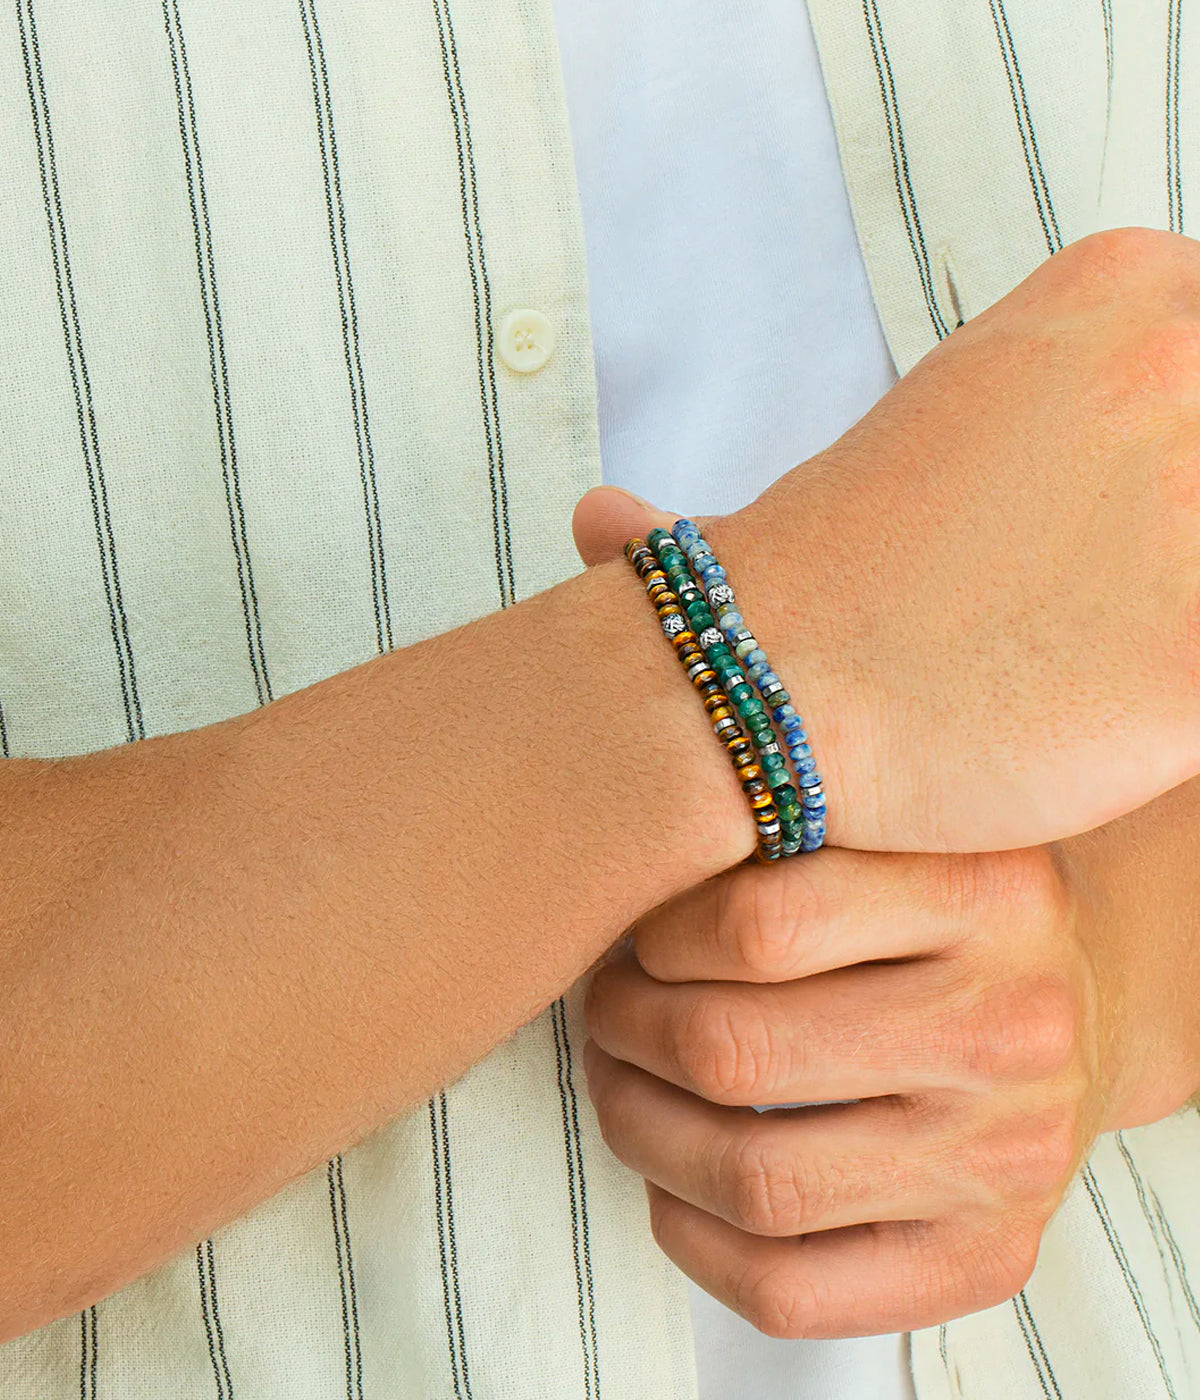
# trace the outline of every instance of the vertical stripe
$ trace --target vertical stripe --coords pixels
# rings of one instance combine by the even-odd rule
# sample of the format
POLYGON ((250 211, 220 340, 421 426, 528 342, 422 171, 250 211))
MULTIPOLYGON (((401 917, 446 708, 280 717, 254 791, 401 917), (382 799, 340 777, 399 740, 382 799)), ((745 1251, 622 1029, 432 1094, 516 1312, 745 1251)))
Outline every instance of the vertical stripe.
POLYGON ((5 719, 2 705, 0 705, 0 756, 6 758, 10 757, 10 753, 5 719))
POLYGON ((327 1176, 340 1288, 346 1369, 347 1400, 363 1400, 361 1343, 353 1262, 343 1170, 343 1158, 339 1153, 327 1163, 327 1176))
POLYGON ((1167 1243, 1177 1274, 1178 1279, 1194 1325, 1200 1331, 1200 1310, 1190 1282, 1185 1261, 1157 1194, 1151 1189, 1151 1194, 1156 1218, 1161 1232, 1167 1243))
POLYGON ((1168 31, 1166 65, 1166 174, 1169 212, 1169 230, 1176 232, 1184 232, 1184 223, 1180 147, 1180 40, 1182 0, 1168 0, 1168 31))
POLYGON ((1178 1400, 1166 1366, 1161 1347, 1148 1313, 1140 1287, 1131 1269, 1123 1247, 1114 1227, 1098 1183, 1090 1166, 1084 1166, 1083 1180, 1090 1199, 1122 1275, 1144 1332, 1153 1352, 1164 1387, 1171 1400, 1178 1400))
POLYGON ((378 651, 382 653, 393 649, 385 559, 365 382, 362 368, 357 317, 331 95, 325 54, 314 0, 298 0, 307 51, 313 92, 318 145, 323 174, 329 235, 340 310, 342 338, 366 519, 368 549, 378 651))
POLYGON ((218 1400, 233 1400, 234 1394, 219 1315, 213 1240, 209 1239, 196 1245, 196 1256, 202 1317, 204 1321, 218 1400))
POLYGON ((81 1337, 80 1350, 80 1400, 96 1400, 97 1392, 97 1307, 93 1305, 80 1312, 81 1337))
POLYGON ((458 1361, 457 1338, 453 1323, 453 1307, 450 1290, 450 1281, 445 1234, 440 1142, 437 1123, 438 1098, 429 1099, 430 1126, 434 1179, 435 1201, 444 1312, 449 1352, 449 1361, 456 1400, 462 1400, 462 1393, 458 1361))
POLYGON ((1012 38, 1003 0, 989 0, 994 25, 1007 77, 1013 108, 1022 145, 1029 179, 1040 221, 1050 254, 1057 252, 1063 245, 1043 169, 1034 126, 1030 113, 1023 79, 1012 38))
POLYGON ((479 390, 488 463, 495 553, 501 607, 506 607, 516 599, 502 440, 497 399, 491 297, 480 224, 476 172, 467 111, 448 0, 433 0, 444 77, 454 130, 459 173, 460 196, 469 275, 473 293, 479 390))
POLYGON ((935 333, 940 340, 948 335, 950 329, 939 307, 929 258, 912 184, 894 79, 876 0, 863 0, 863 12, 878 80, 888 134, 896 192, 926 305, 935 333))
POLYGON ((1113 62, 1114 58, 1113 43, 1113 25, 1112 0, 1101 0, 1101 5, 1105 39, 1106 75, 1107 96, 1106 101, 1106 123, 1111 117, 1112 88, 1113 84, 1113 62))
POLYGON ((943 1323, 938 1327, 938 1348, 940 1357, 944 1368, 949 1376, 947 1324, 943 1323))
POLYGON ((1200 1316, 1178 1245, 1166 1224, 1165 1216, 1156 1195, 1152 1209, 1144 1180, 1122 1131, 1117 1130, 1115 1137, 1121 1155, 1135 1188, 1140 1208, 1162 1263, 1164 1279, 1169 1292, 1173 1273, 1183 1293, 1194 1323, 1200 1328, 1200 1316))
POLYGON ((555 1044, 559 1091, 563 1120, 580 1334, 583 1355, 585 1400, 599 1400, 600 1391, 594 1293, 586 1192, 571 1053, 564 1000, 560 998, 552 1004, 551 1010, 555 1044))
POLYGON ((439 1247, 445 1316, 450 1364, 455 1394, 458 1400, 471 1400, 460 1283, 458 1269, 450 1161, 447 1095, 443 1089, 429 1101, 439 1247))
POLYGON ((133 655, 119 578, 117 556, 78 307, 74 289, 67 232, 61 197, 51 119, 32 0, 17 0, 16 12, 30 106, 59 307, 97 541, 102 576, 123 699, 127 742, 145 737, 133 655))
POLYGON ((177 0, 161 0, 174 80, 178 119, 193 230, 199 286, 208 342, 210 375, 230 533, 240 587, 250 664, 260 706, 272 698, 241 496, 230 389, 215 269, 215 260, 189 65, 177 0))
POLYGON ((1029 1304, 1026 1293, 1023 1288, 1012 1301, 1017 1320, 1024 1339, 1027 1351, 1037 1374, 1040 1385, 1046 1400, 1063 1400, 1061 1393, 1029 1304))

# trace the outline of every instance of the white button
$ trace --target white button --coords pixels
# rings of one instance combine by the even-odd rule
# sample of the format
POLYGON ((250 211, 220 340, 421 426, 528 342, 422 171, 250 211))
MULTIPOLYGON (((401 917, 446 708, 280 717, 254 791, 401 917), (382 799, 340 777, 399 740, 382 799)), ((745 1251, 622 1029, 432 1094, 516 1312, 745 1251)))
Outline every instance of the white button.
POLYGON ((545 365, 555 346, 555 333, 549 321, 541 312, 531 309, 518 309, 508 313, 501 322, 497 342, 498 353, 505 364, 518 373, 534 373, 545 365))

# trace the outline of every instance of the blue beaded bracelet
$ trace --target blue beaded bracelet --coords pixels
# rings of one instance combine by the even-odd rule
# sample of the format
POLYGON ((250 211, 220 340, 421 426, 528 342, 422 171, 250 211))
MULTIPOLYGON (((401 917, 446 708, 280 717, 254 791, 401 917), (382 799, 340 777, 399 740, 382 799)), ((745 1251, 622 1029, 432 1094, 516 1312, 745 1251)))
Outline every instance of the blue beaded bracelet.
POLYGON ((745 675, 757 688, 779 732, 793 768, 803 813, 798 845, 789 851, 792 842, 784 840, 783 855, 816 850, 823 844, 826 833, 826 801, 822 783, 803 722, 781 681, 770 667, 766 655, 738 612, 734 591, 723 568, 693 522, 679 518, 670 533, 686 557, 692 575, 705 594, 728 648, 745 667, 745 675))

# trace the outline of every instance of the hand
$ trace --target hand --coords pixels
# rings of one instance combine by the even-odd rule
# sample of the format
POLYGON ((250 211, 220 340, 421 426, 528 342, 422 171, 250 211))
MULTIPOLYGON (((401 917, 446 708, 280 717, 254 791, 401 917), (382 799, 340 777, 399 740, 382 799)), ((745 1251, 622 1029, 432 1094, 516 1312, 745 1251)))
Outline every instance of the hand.
POLYGON ((587 998, 589 1088, 605 1139, 619 1159, 646 1177, 655 1239, 687 1275, 769 1335, 783 1337, 854 1335, 927 1326, 1004 1301, 1022 1288, 1034 1264, 1043 1228, 1097 1132, 1156 1120, 1181 1105, 1200 1083, 1200 882, 1195 873, 1200 786, 1192 783, 1142 813, 1055 852, 1025 851, 992 856, 884 856, 829 850, 768 870, 746 866, 666 904, 636 927, 632 946, 596 972, 587 998), (747 1105, 861 1099, 758 1115, 747 1105))
MULTIPOLYGON (((834 844, 888 850, 990 850, 1039 844, 1100 825, 1200 772, 1200 244, 1167 233, 1127 229, 1091 236, 1053 256, 1004 299, 953 333, 832 448, 787 475, 750 507, 707 526, 749 621, 805 717, 829 796, 830 839, 834 844)), ((586 560, 609 556, 652 518, 628 497, 602 490, 580 503, 575 530, 586 560)))

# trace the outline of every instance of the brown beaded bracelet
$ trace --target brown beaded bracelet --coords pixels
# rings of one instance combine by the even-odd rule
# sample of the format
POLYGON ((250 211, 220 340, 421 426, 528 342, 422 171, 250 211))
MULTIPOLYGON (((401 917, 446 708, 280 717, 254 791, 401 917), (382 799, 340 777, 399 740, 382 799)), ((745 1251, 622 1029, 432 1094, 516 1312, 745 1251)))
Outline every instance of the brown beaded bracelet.
POLYGON ((715 733, 727 750, 750 804, 758 835, 757 859, 766 864, 781 856, 782 839, 780 818, 752 741, 743 730, 715 671, 710 667, 694 631, 690 630, 684 610, 650 546, 641 538, 633 538, 626 544, 624 553, 642 581, 662 627, 690 679, 700 695, 715 733))

